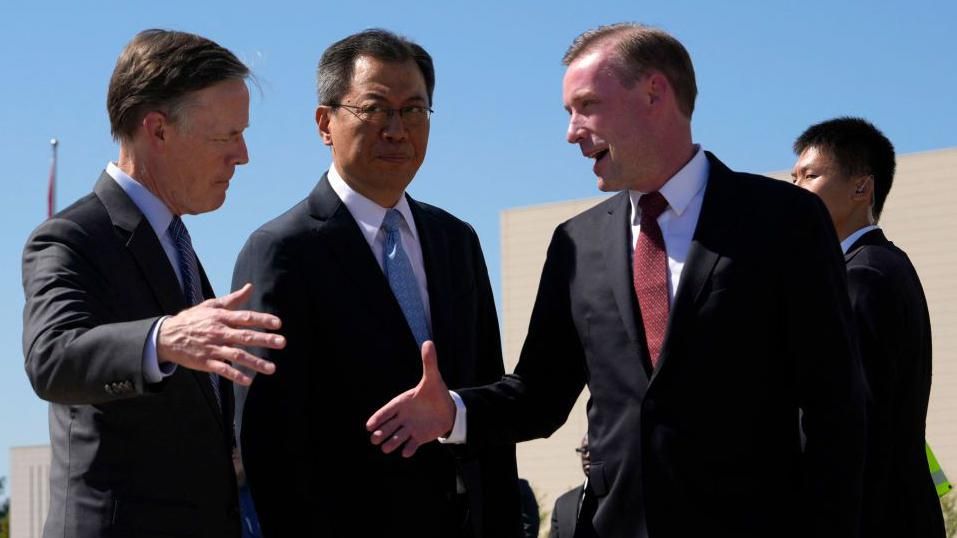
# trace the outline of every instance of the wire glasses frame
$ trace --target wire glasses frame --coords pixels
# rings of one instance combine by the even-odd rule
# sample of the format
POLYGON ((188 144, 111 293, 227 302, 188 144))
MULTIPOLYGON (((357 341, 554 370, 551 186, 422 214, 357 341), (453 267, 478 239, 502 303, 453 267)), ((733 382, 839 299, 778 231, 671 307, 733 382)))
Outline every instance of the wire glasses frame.
POLYGON ((331 103, 326 106, 344 108, 360 120, 378 126, 388 125, 394 115, 398 115, 404 125, 412 127, 421 126, 429 122, 433 110, 428 107, 417 105, 411 105, 398 108, 392 108, 377 106, 365 106, 361 107, 339 103, 331 103))

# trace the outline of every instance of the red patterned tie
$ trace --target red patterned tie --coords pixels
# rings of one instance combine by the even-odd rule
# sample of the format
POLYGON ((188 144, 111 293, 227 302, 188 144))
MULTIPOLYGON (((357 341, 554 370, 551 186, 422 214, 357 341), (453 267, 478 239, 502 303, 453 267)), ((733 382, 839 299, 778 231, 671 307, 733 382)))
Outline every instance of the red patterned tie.
POLYGON ((636 243, 633 261, 633 271, 634 285, 645 333, 650 360, 653 368, 657 365, 666 330, 669 312, 668 273, 668 260, 662 233, 657 220, 663 211, 668 207, 668 203, 659 192, 651 192, 641 196, 637 204, 641 210, 639 235, 636 243))

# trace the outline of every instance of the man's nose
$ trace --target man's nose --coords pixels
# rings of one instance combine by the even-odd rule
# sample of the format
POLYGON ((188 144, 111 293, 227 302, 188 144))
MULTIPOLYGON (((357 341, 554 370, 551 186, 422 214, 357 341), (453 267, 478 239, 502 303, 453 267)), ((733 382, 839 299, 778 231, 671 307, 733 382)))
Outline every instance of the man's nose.
POLYGON ((249 163, 248 149, 244 137, 240 135, 237 143, 238 145, 236 154, 234 162, 237 165, 243 165, 249 163))
POLYGON ((406 138, 407 134, 407 129, 403 122, 401 115, 398 110, 393 110, 387 118, 382 130, 383 136, 390 140, 402 140, 406 138))
POLYGON ((574 144, 580 142, 584 135, 584 129, 581 123, 581 118, 573 113, 569 118, 569 122, 566 134, 566 140, 570 143, 574 144))

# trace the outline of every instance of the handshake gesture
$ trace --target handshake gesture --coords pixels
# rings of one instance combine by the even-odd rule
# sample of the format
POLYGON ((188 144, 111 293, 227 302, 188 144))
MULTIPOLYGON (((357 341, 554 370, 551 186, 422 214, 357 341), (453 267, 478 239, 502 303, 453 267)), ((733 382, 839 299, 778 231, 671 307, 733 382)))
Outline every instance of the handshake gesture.
POLYGON ((400 448, 403 457, 411 457, 420 446, 450 433, 454 424, 456 413, 456 408, 438 368, 435 347, 432 341, 425 341, 421 348, 423 371, 422 377, 417 386, 397 396, 377 411, 367 420, 366 427, 371 434, 371 442, 380 447, 386 455, 400 448))

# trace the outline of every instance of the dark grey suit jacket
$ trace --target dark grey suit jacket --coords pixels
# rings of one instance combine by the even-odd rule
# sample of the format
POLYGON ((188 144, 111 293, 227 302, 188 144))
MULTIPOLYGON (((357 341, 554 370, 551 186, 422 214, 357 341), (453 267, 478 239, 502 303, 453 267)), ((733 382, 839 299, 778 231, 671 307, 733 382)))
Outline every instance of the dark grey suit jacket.
POLYGON ((468 408, 468 443, 479 446, 548 436, 564 422, 584 385, 589 385, 588 428, 591 462, 587 494, 597 498, 593 512, 582 516, 578 536, 680 538, 702 534, 742 537, 857 536, 864 430, 862 375, 852 331, 843 261, 829 216, 817 196, 785 183, 731 171, 709 153, 710 173, 697 226, 673 304, 658 367, 651 372, 633 286, 629 250, 629 198, 625 191, 557 227, 550 245, 526 340, 515 372, 496 384, 459 392, 468 408), (807 447, 802 453, 798 410, 803 410, 807 447))
POLYGON ((549 538, 574 538, 582 499, 584 491, 584 483, 564 493, 556 499, 551 516, 551 524, 549 534, 549 538))
MULTIPOLYGON (((50 476, 51 501, 44 533, 45 538, 123 536, 195 536, 236 537, 240 532, 235 477, 231 461, 231 425, 222 418, 232 416, 231 390, 223 385, 225 414, 218 408, 207 374, 181 368, 157 385, 146 385, 142 370, 143 351, 150 329, 161 315, 175 314, 187 306, 177 278, 150 224, 116 182, 104 172, 92 192, 39 226, 27 240, 22 261, 25 298, 23 339, 27 374, 37 394, 49 402, 52 457, 50 476)), ((203 273, 203 292, 208 297, 214 295, 203 273)))
MULTIPOLYGON (((404 536, 447 538, 459 535, 463 513, 456 492, 456 476, 460 474, 467 490, 468 529, 474 537, 504 538, 521 536, 520 513, 514 447, 511 443, 479 450, 428 443, 408 460, 397 453, 386 455, 370 443, 364 421, 395 395, 417 385, 422 373, 420 352, 387 281, 359 227, 324 177, 306 199, 252 234, 238 258, 233 280, 234 288, 251 281, 255 287, 250 307, 280 316, 288 344, 284 350, 262 350, 262 355, 276 363, 276 374, 256 377, 248 392, 242 418, 242 450, 249 482, 265 536, 296 536, 302 529, 321 528, 323 537, 404 536)), ((503 375, 500 339, 491 288, 478 238, 469 225, 439 209, 408 198, 420 239, 428 283, 433 337, 443 378, 451 388, 492 382, 503 375)))
POLYGON ((929 470, 925 450, 925 425, 931 382, 931 328, 927 304, 916 270, 905 253, 886 238, 881 230, 872 230, 859 238, 849 249, 845 257, 851 303, 857 324, 863 365, 869 390, 868 407, 868 440, 864 487, 863 536, 869 538, 944 538, 945 530, 940 504, 929 470))

